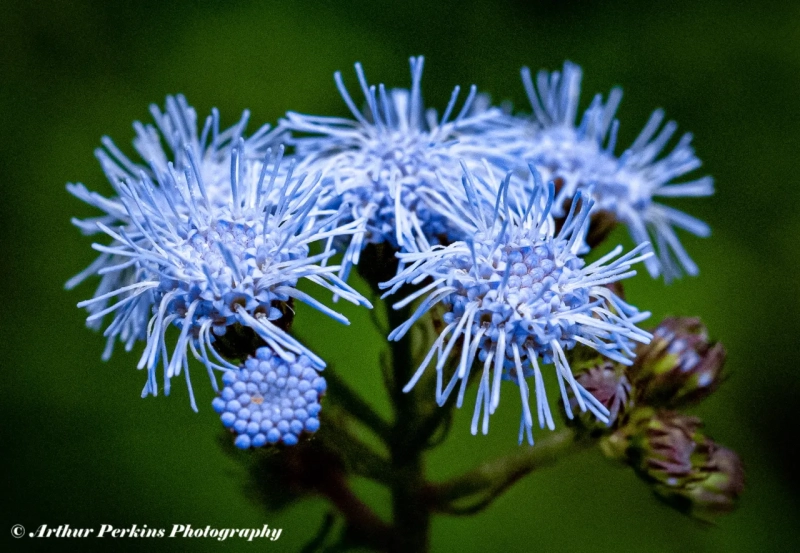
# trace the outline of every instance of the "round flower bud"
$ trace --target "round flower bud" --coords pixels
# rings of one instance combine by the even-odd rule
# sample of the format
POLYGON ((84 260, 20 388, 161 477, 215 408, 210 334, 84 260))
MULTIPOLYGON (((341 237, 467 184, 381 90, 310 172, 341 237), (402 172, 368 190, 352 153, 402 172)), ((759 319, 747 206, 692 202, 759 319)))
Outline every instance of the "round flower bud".
POLYGON ((731 511, 744 488, 744 471, 740 460, 735 452, 716 443, 701 432, 702 423, 699 419, 669 411, 656 411, 651 408, 638 409, 633 413, 627 426, 628 442, 628 459, 640 476, 651 484, 655 493, 677 509, 699 518, 707 518, 716 513, 731 511))
MULTIPOLYGON (((617 426, 623 414, 632 407, 631 394, 631 386, 625 374, 624 367, 618 364, 606 360, 598 356, 595 362, 575 374, 576 381, 600 403, 609 411, 608 422, 603 422, 594 417, 581 413, 576 419, 580 425, 590 430, 597 430, 604 431, 617 426)), ((578 404, 575 397, 571 394, 570 401, 573 412, 578 411, 578 404)), ((573 361, 573 367, 578 364, 573 361)))
POLYGON ((647 345, 639 346, 633 366, 629 370, 632 382, 637 391, 637 399, 646 404, 659 407, 675 408, 696 403, 708 396, 718 387, 721 381, 721 374, 726 354, 722 344, 709 341, 706 328, 697 318, 678 317, 665 319, 654 331, 652 341, 647 345))
POLYGON ((706 439, 699 431, 702 425, 700 419, 671 412, 656 412, 648 408, 639 410, 633 415, 629 425, 635 429, 630 444, 629 455, 635 467, 657 482, 674 487, 681 485, 691 475, 693 456, 706 439))
POLYGON ((707 518, 712 515, 731 511, 735 507, 738 496, 744 491, 744 472, 741 460, 735 452, 714 442, 709 440, 707 444, 708 452, 704 464, 696 470, 696 478, 682 489, 680 495, 690 500, 692 515, 699 518, 707 518))
POLYGON ((219 397, 212 400, 212 405, 220 414, 223 424, 237 435, 234 443, 238 448, 246 449, 280 442, 287 446, 296 445, 303 436, 315 432, 319 426, 317 418, 309 418, 312 413, 315 417, 320 410, 319 400, 325 389, 325 381, 311 365, 311 360, 302 355, 298 356, 284 352, 282 357, 268 347, 260 347, 255 356, 248 358, 240 369, 228 371, 223 377, 224 388, 219 397), (300 375, 285 378, 286 374, 300 375), (300 390, 306 391, 300 398, 300 390))

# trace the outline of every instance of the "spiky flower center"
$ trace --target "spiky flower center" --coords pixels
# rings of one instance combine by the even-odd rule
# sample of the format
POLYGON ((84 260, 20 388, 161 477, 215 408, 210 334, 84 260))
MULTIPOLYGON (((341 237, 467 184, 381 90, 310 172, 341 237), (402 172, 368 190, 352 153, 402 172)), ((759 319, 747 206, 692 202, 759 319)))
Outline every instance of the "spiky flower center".
POLYGON ((239 267, 246 266, 248 260, 246 252, 255 250, 256 244, 256 231, 250 224, 221 220, 213 223, 205 229, 192 229, 185 243, 177 246, 178 251, 186 256, 196 267, 207 266, 211 275, 221 284, 234 285, 236 277, 223 256, 218 244, 224 244, 230 253, 231 257, 239 267))
MULTIPOLYGON (((185 233, 185 239, 171 246, 181 264, 158 267, 160 285, 155 295, 159 302, 169 293, 172 297, 172 309, 183 317, 192 303, 198 302, 195 313, 205 317, 195 317, 195 321, 208 318, 215 320, 215 331, 221 332, 234 321, 237 306, 241 306, 253 313, 264 313, 272 320, 280 316, 272 303, 287 300, 283 295, 274 293, 267 277, 271 268, 283 263, 305 258, 308 253, 307 246, 281 247, 282 235, 279 228, 269 225, 265 234, 262 221, 249 218, 217 219, 204 228, 191 227, 185 233)), ((283 286, 296 286, 296 279, 282 279, 279 284, 283 286)))
POLYGON ((426 133, 408 130, 403 132, 397 131, 390 131, 380 134, 375 140, 371 142, 366 152, 366 156, 373 156, 377 160, 381 160, 379 174, 373 174, 373 178, 384 178, 389 175, 380 174, 386 172, 399 172, 400 175, 405 176, 417 174, 421 169, 430 169, 426 153, 430 146, 430 136, 426 133))
MULTIPOLYGON (((420 187, 432 186, 436 169, 442 169, 443 165, 435 160, 437 156, 429 133, 407 129, 403 131, 387 130, 379 133, 368 141, 362 153, 355 153, 354 165, 364 167, 368 181, 346 183, 342 196, 346 204, 359 207, 360 215, 368 214, 370 230, 367 241, 377 243, 387 241, 394 246, 398 246, 396 238, 397 199, 402 210, 417 219, 426 236, 436 241, 436 237, 446 233, 451 226, 443 215, 430 208, 418 192, 420 187)), ((448 159, 442 162, 454 164, 454 160, 448 159)))
MULTIPOLYGON (((483 334, 478 351, 479 359, 485 360, 489 353, 495 351, 502 332, 504 336, 507 369, 514 369, 514 344, 521 359, 526 360, 530 350, 546 363, 552 362, 552 341, 557 341, 567 350, 575 345, 574 335, 579 331, 577 324, 560 317, 564 313, 586 308, 590 302, 590 294, 585 288, 569 286, 579 278, 584 262, 574 254, 556 251, 552 241, 533 240, 525 235, 492 249, 492 243, 475 243, 475 261, 470 254, 459 256, 456 265, 460 270, 452 285, 457 289, 446 301, 451 310, 445 315, 445 323, 459 322, 466 316, 464 324, 470 326, 470 335, 483 334)), ((517 377, 512 371, 506 377, 517 377)))

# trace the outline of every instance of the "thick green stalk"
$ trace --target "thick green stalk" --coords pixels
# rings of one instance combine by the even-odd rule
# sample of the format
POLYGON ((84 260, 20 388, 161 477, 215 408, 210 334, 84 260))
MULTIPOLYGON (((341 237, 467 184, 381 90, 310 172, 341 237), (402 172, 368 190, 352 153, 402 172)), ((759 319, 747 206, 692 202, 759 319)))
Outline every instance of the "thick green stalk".
MULTIPOLYGON (((425 499, 426 482, 424 477, 423 454, 423 447, 416 438, 420 418, 418 398, 415 389, 405 394, 402 389, 412 376, 414 368, 410 340, 407 334, 403 339, 391 344, 392 367, 392 378, 390 393, 395 415, 389 446, 393 476, 391 488, 394 536, 391 550, 406 553, 423 552, 428 550, 430 518, 430 508, 425 499)), ((391 328, 395 328, 408 319, 410 313, 408 309, 396 310, 389 309, 388 317, 391 328)))

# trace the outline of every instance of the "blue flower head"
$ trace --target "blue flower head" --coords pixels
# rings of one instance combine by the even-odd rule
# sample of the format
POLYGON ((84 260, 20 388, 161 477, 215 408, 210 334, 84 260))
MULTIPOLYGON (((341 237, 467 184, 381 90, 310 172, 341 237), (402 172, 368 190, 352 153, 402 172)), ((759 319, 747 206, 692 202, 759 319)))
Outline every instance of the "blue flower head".
POLYGON ((212 344, 235 324, 250 329, 287 363, 304 354, 319 369, 326 364, 287 333, 286 313, 291 313, 293 300, 302 301, 346 324, 347 319, 295 287, 304 278, 354 303, 369 305, 367 301, 335 275, 339 267, 323 265, 334 252, 329 248, 310 256, 309 245, 320 240, 355 232, 360 220, 339 226, 340 213, 315 207, 319 176, 296 175, 280 163, 280 150, 273 156, 268 149, 263 159, 248 157, 246 141, 239 136, 219 158, 229 160, 227 178, 207 183, 202 167, 189 144, 184 149, 188 163, 183 173, 170 161, 163 172, 156 163, 151 164, 152 173, 140 172, 137 179, 131 178, 115 182, 119 196, 113 204, 123 206, 128 219, 111 226, 96 220, 96 227, 112 239, 111 245, 96 244, 92 247, 122 263, 104 265, 97 271, 105 275, 124 272, 117 282, 124 284, 78 304, 90 309, 89 323, 111 314, 115 317, 105 331, 111 342, 125 330, 129 321, 136 321, 135 340, 143 335, 146 345, 138 367, 148 369, 148 379, 142 395, 157 394, 156 370, 160 360, 163 366, 164 392, 169 393, 171 378, 184 372, 190 391, 192 407, 196 409, 188 371, 188 351, 207 367, 214 389, 218 387, 212 371, 238 368, 220 356, 212 344), (170 354, 165 335, 171 326, 178 330, 177 342, 170 354), (226 183, 228 192, 216 189, 226 183), (137 318, 148 311, 148 319, 137 318))
POLYGON ((473 226, 472 238, 445 246, 422 247, 419 251, 398 254, 406 268, 385 285, 391 294, 407 283, 424 286, 394 306, 398 309, 427 294, 411 318, 392 332, 389 339, 400 339, 420 317, 439 303, 445 309, 444 327, 405 390, 411 390, 436 355, 437 402, 444 403, 460 379, 461 385, 456 405, 461 406, 470 372, 476 360, 483 366, 471 431, 477 433, 480 414, 483 409, 482 432, 487 433, 489 417, 499 405, 501 380, 510 380, 518 385, 523 407, 520 430, 520 442, 525 431, 531 444, 533 419, 529 403, 528 379, 532 377, 539 426, 555 427, 546 396, 540 364, 554 364, 568 417, 573 418, 566 387, 571 389, 582 412, 588 409, 599 419, 607 422, 608 410, 575 380, 564 352, 580 344, 622 363, 631 364, 633 342, 647 343, 651 336, 634 325, 648 316, 622 301, 605 285, 635 274, 630 265, 646 258, 646 243, 621 256, 621 246, 590 265, 577 255, 588 224, 593 201, 578 194, 558 234, 550 213, 554 198, 554 186, 545 187, 535 169, 531 167, 535 183, 526 203, 518 201, 527 195, 513 192, 517 187, 509 175, 497 188, 493 210, 484 209, 486 204, 477 200, 480 190, 469 173, 463 181, 469 201, 461 213, 473 226), (446 384, 444 374, 449 355, 457 344, 461 344, 455 372, 446 384))
POLYGON ((450 223, 424 199, 422 192, 438 188, 439 176, 456 180, 460 177, 459 160, 488 159, 496 163, 505 158, 504 150, 495 146, 484 131, 494 126, 503 114, 500 110, 488 106, 485 98, 478 96, 473 85, 460 111, 455 112, 460 89, 456 87, 442 116, 424 108, 421 87, 423 57, 410 58, 412 81, 410 90, 369 86, 360 63, 354 66, 367 104, 364 112, 360 111, 345 87, 339 72, 334 75, 337 86, 354 119, 312 116, 289 112, 281 127, 307 136, 291 139, 302 168, 314 171, 320 170, 331 202, 345 205, 352 219, 365 220, 365 233, 354 235, 345 254, 345 274, 350 266, 358 263, 360 252, 366 242, 377 243, 385 242, 401 250, 412 240, 417 229, 435 243, 440 238, 452 239, 450 223))
MULTIPOLYGON (((83 184, 67 184, 67 190, 79 199, 103 211, 103 215, 82 220, 73 218, 73 223, 86 235, 102 233, 100 224, 110 227, 123 226, 129 239, 142 242, 141 247, 148 249, 148 242, 138 228, 136 207, 123 191, 125 183, 142 179, 158 180, 158 175, 170 174, 185 187, 191 173, 201 174, 206 194, 213 205, 223 205, 230 200, 230 170, 232 147, 242 139, 250 114, 246 110, 234 126, 220 131, 219 113, 216 107, 206 119, 202 130, 198 130, 197 114, 182 95, 167 97, 164 113, 155 105, 149 106, 156 125, 133 123, 136 134, 133 144, 144 163, 137 163, 128 158, 109 137, 102 137, 103 148, 98 148, 95 153, 107 178, 117 195, 109 198, 88 190, 83 184)), ((93 263, 65 284, 69 290, 93 275, 100 275, 100 283, 95 293, 95 301, 85 305, 90 316, 87 325, 97 331, 102 327, 103 315, 94 316, 108 308, 111 293, 122 289, 135 290, 140 277, 140 266, 132 256, 102 251, 93 263)), ((120 339, 129 352, 136 342, 147 339, 147 324, 151 316, 152 294, 138 294, 129 306, 125 317, 107 329, 108 341, 102 358, 106 360, 112 355, 115 339, 120 339)), ((244 164, 263 159, 284 131, 270 131, 270 125, 264 125, 253 135, 244 139, 241 157, 244 164)), ((189 217, 189 203, 181 201, 171 204, 163 189, 150 186, 148 198, 158 212, 169 213, 175 208, 180 218, 189 217)), ((124 292, 116 297, 129 298, 133 292, 124 292)), ((111 247, 126 246, 113 241, 111 247)))
POLYGON ((591 187, 595 212, 608 211, 625 224, 637 245, 653 240, 657 255, 644 261, 652 277, 662 274, 666 280, 679 277, 683 271, 694 276, 699 271, 680 243, 674 229, 678 227, 698 236, 708 236, 710 232, 706 224, 684 213, 654 201, 659 197, 707 196, 713 194, 713 178, 706 176, 693 181, 676 183, 677 179, 702 165, 691 146, 691 134, 685 134, 670 152, 659 158, 678 125, 670 121, 659 131, 664 115, 661 110, 655 111, 637 139, 620 157, 615 156, 618 122, 614 117, 622 96, 621 89, 613 88, 605 102, 598 93, 576 125, 580 92, 581 68, 567 61, 561 72, 539 72, 535 85, 528 69, 523 67, 522 80, 533 110, 532 120, 522 120, 518 125, 522 137, 517 149, 519 155, 536 166, 546 181, 554 180, 559 188, 553 208, 555 216, 564 216, 570 200, 579 189, 591 187))
POLYGON ((303 434, 316 432, 320 425, 319 414, 321 407, 319 401, 326 388, 325 380, 317 371, 312 360, 306 355, 278 355, 267 346, 258 349, 253 357, 249 357, 241 368, 227 371, 223 377, 224 388, 211 404, 220 415, 224 426, 236 434, 235 445, 242 449, 280 443, 291 446, 296 444, 303 434))
MULTIPOLYGON (((154 103, 149 107, 155 124, 134 123, 135 137, 132 144, 144 163, 137 163, 128 158, 108 136, 102 138, 103 147, 94 151, 108 180, 116 192, 118 183, 141 178, 142 172, 152 180, 171 169, 183 179, 187 171, 200 173, 212 203, 223 204, 229 201, 230 158, 234 145, 243 139, 242 160, 262 160, 268 150, 277 146, 285 132, 279 129, 274 130, 266 123, 250 137, 243 137, 250 115, 246 109, 237 123, 231 127, 220 131, 220 114, 215 107, 205 121, 203 127, 199 128, 196 110, 188 104, 183 95, 167 96, 164 113, 154 103)), ((75 224, 89 235, 99 232, 95 224, 98 220, 107 224, 114 224, 118 221, 129 222, 129 214, 118 198, 104 198, 98 194, 87 190, 82 184, 67 185, 68 191, 80 199, 103 210, 107 214, 98 219, 76 220, 75 224)))

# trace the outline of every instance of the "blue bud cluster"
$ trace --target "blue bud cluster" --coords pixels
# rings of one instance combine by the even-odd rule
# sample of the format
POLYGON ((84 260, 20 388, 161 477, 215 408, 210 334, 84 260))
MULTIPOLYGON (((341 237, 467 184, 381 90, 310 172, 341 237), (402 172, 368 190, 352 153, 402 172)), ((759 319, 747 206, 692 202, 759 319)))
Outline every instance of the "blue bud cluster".
POLYGON ((255 357, 250 357, 238 371, 227 371, 223 377, 224 389, 212 402, 213 409, 220 414, 223 425, 238 435, 235 440, 236 447, 243 449, 279 443, 290 446, 297 444, 303 433, 314 433, 319 427, 320 398, 326 389, 326 382, 312 366, 311 360, 305 355, 297 356, 286 354, 292 361, 283 358, 267 346, 257 349, 255 357))

